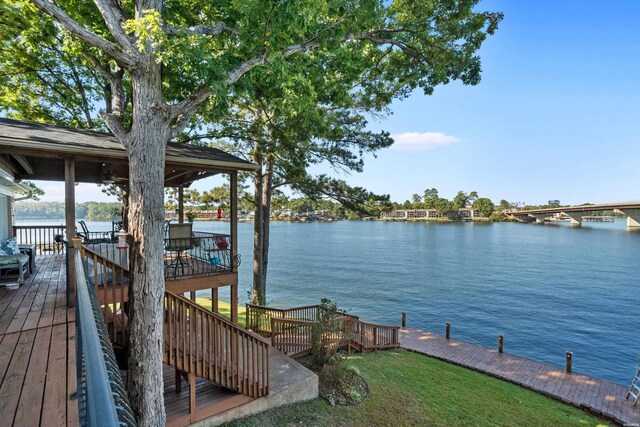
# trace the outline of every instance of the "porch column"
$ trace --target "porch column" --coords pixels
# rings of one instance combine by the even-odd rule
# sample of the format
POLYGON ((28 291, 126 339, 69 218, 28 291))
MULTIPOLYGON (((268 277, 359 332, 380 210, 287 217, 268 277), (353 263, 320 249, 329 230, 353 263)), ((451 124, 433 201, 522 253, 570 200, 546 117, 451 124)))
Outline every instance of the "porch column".
MULTIPOLYGON (((237 243, 238 245, 238 193, 237 189, 238 183, 237 178, 237 172, 230 172, 230 223, 231 245, 231 271, 235 273, 237 272, 236 260, 238 252, 237 243)), ((238 324, 238 284, 237 282, 231 285, 230 313, 232 322, 238 324)))
POLYGON ((180 224, 184 223, 184 190, 182 186, 179 186, 178 189, 178 221, 180 224))
POLYGON ((76 282, 75 259, 76 248, 74 248, 72 239, 76 236, 75 221, 75 163, 73 159, 65 159, 65 209, 66 229, 67 251, 67 306, 71 307, 75 306, 76 282))
POLYGON ((219 305, 218 300, 219 302, 218 295, 218 288, 212 288, 211 291, 211 297, 212 311, 218 313, 219 311, 219 305))

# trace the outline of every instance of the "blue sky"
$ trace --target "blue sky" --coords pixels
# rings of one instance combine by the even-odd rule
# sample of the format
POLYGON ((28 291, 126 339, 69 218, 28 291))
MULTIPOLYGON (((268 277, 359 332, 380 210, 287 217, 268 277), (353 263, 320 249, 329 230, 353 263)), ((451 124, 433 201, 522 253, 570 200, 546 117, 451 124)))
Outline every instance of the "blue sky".
MULTIPOLYGON (((395 146, 366 161, 365 172, 344 177, 349 183, 390 195, 394 201, 403 201, 427 188, 436 187, 442 196, 450 198, 459 190, 474 191, 495 201, 505 198, 510 201, 538 204, 555 198, 567 203, 640 200, 640 26, 636 23, 640 12, 640 1, 536 0, 532 1, 492 0, 482 2, 479 9, 505 12, 505 17, 497 33, 486 41, 480 53, 483 64, 483 78, 479 86, 469 87, 456 83, 437 88, 433 96, 425 96, 420 92, 392 105, 393 115, 381 122, 370 123, 373 130, 386 129, 398 138, 395 146)), ((96 199, 95 187, 80 185, 77 194, 78 201, 96 199)), ((56 189, 47 187, 49 200, 62 200, 62 186, 56 182, 56 189)), ((216 183, 206 179, 195 188, 206 189, 216 183)))

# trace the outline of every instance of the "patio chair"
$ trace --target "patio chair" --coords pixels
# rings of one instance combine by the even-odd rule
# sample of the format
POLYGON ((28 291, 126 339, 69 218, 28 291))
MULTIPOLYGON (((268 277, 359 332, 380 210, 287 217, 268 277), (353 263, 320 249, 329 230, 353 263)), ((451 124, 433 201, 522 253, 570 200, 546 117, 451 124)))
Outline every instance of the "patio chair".
POLYGON ((90 232, 85 222, 81 220, 79 223, 83 231, 75 233, 83 239, 83 243, 87 244, 110 243, 112 242, 112 237, 110 232, 90 232))
POLYGON ((190 250, 195 246, 193 236, 192 223, 186 223, 182 224, 168 224, 168 239, 164 249, 169 252, 175 252, 176 255, 166 267, 167 270, 173 268, 174 270, 174 279, 176 276, 179 267, 183 276, 185 266, 189 267, 189 263, 184 256, 184 252, 190 250))

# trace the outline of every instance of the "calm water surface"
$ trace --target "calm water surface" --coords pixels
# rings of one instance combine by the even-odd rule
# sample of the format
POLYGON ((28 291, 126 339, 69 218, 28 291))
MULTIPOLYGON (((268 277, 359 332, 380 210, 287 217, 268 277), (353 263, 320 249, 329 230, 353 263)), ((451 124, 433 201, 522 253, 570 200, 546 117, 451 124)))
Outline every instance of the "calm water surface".
MULTIPOLYGON (((559 366, 564 366, 564 355, 567 350, 574 352, 574 370, 625 384, 633 378, 636 356, 640 351, 640 233, 627 231, 624 220, 613 224, 587 224, 573 229, 567 224, 545 225, 501 223, 491 224, 443 224, 363 222, 305 223, 273 223, 268 281, 268 299, 271 305, 289 306, 315 304, 324 296, 366 320, 386 324, 399 324, 402 310, 407 312, 408 326, 443 334, 445 321, 451 321, 453 338, 493 347, 500 333, 505 334, 505 351, 559 366)), ((252 224, 240 223, 239 228, 239 250, 243 257, 240 273, 241 299, 246 299, 251 283, 252 224)), ((196 222, 194 230, 228 232, 228 223, 196 222)), ((90 229, 108 229, 110 225, 89 222, 90 229)))

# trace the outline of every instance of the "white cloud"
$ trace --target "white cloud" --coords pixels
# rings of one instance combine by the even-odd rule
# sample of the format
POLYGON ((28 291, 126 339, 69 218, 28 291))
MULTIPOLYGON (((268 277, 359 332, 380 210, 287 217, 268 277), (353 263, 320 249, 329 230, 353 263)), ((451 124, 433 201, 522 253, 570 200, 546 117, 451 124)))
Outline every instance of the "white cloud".
POLYGON ((400 150, 419 151, 428 150, 460 142, 459 138, 440 132, 404 132, 406 133, 395 134, 391 135, 395 142, 392 147, 400 150))

